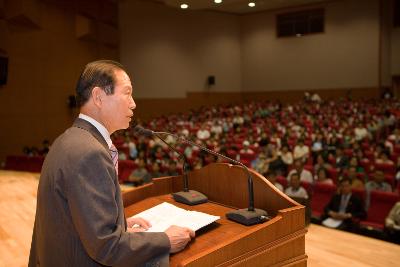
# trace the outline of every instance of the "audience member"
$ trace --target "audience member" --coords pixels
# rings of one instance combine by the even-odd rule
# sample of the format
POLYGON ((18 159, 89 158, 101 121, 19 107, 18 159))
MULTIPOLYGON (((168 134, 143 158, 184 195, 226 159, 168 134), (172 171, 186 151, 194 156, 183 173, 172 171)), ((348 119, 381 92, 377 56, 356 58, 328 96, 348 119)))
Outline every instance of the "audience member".
POLYGON ((322 154, 318 154, 316 158, 316 163, 314 165, 314 173, 317 173, 318 170, 323 169, 327 170, 328 169, 332 168, 332 165, 326 162, 322 154))
POLYGON ((308 157, 310 152, 309 147, 304 144, 304 140, 303 139, 299 139, 296 146, 295 146, 293 154, 295 160, 300 159, 301 159, 303 163, 307 162, 308 157))
POLYGON ((338 194, 335 194, 327 205, 324 210, 323 225, 334 228, 353 231, 355 227, 355 220, 365 219, 366 215, 362 202, 357 196, 352 194, 351 183, 349 179, 344 178, 340 181, 338 194))
POLYGON ((351 184, 351 188, 354 189, 358 189, 362 190, 365 189, 364 185, 364 181, 358 178, 358 173, 357 175, 356 167, 352 166, 348 168, 347 173, 347 177, 349 180, 351 184))
POLYGON ((321 168, 315 173, 317 173, 315 177, 315 181, 319 183, 334 184, 332 179, 328 178, 327 176, 327 172, 325 168, 321 168))
POLYGON ((268 164, 265 152, 261 151, 257 156, 251 163, 251 167, 259 173, 262 174, 262 173, 266 173, 268 170, 268 164))
POLYGON ((277 181, 277 176, 276 172, 272 171, 268 171, 265 176, 276 188, 283 192, 284 190, 283 191, 283 186, 278 182, 277 181))
POLYGON ((399 200, 393 207, 389 213, 385 220, 385 227, 388 233, 393 240, 397 242, 400 242, 400 202, 399 200))
POLYGON ((312 183, 314 182, 313 177, 310 171, 304 169, 304 165, 301 159, 298 159, 294 161, 294 169, 290 171, 287 177, 288 180, 290 180, 291 175, 294 173, 298 173, 300 177, 300 180, 305 182, 312 183))
POLYGON ((160 164, 156 161, 154 161, 152 165, 152 169, 150 175, 152 179, 154 178, 163 177, 165 174, 161 172, 160 168, 160 164))
POLYGON ((348 159, 346 155, 344 154, 343 149, 342 147, 338 146, 336 149, 335 161, 336 163, 335 165, 338 170, 341 171, 346 168, 347 168, 348 164, 348 159))
POLYGON ((366 194, 366 209, 368 209, 370 202, 370 193, 371 191, 375 191, 392 192, 392 188, 390 184, 386 182, 385 183, 385 178, 384 174, 382 170, 375 170, 373 177, 373 180, 369 181, 365 184, 366 194))
POLYGON ((298 173, 296 172, 295 172, 290 175, 290 186, 285 190, 285 194, 291 197, 301 198, 308 199, 308 194, 304 187, 301 186, 300 181, 300 177, 298 173))
POLYGON ((144 159, 139 159, 138 162, 138 167, 134 170, 132 172, 128 178, 128 181, 133 183, 135 185, 139 185, 143 183, 146 183, 151 182, 151 176, 147 170, 145 166, 146 166, 144 159))
POLYGON ((288 166, 289 166, 293 164, 293 155, 291 151, 290 152, 287 144, 285 144, 284 146, 283 144, 281 151, 278 152, 278 154, 282 160, 285 165, 285 169, 287 172, 288 166))

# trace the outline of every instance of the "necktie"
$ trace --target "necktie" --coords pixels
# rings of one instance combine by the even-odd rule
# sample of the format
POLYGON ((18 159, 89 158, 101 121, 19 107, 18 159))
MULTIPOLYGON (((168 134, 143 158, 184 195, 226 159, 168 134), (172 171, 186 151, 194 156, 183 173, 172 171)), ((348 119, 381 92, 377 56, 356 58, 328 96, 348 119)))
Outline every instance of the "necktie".
POLYGON ((111 144, 110 151, 111 157, 117 174, 118 176, 118 151, 116 147, 115 148, 114 144, 111 144))

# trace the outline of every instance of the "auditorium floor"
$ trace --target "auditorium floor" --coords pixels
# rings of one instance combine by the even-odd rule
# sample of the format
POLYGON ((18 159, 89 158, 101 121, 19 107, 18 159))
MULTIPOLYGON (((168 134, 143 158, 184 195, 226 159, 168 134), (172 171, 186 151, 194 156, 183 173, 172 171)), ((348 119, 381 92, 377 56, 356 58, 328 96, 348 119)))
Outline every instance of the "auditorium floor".
MULTIPOLYGON (((26 266, 29 253, 32 230, 34 220, 36 201, 36 194, 38 179, 38 174, 20 172, 4 171, 0 171, 0 267, 19 267, 26 266)), ((315 267, 329 267, 333 266, 337 267, 348 266, 356 267, 373 266, 380 267, 399 266, 400 258, 400 246, 371 238, 325 228, 317 225, 309 225, 309 228, 306 237, 306 252, 308 256, 308 266, 315 267)))

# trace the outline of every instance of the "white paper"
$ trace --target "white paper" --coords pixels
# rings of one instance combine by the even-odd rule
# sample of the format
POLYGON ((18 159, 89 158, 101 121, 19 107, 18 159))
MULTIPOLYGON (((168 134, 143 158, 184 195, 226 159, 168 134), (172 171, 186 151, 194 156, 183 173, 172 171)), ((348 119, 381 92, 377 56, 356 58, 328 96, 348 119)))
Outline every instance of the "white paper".
POLYGON ((175 206, 166 202, 164 202, 156 206, 133 216, 134 217, 140 217, 147 220, 151 223, 152 227, 147 230, 147 232, 163 232, 171 226, 175 225, 188 228, 195 231, 219 219, 219 216, 210 215, 202 212, 193 211, 189 211, 175 206))
POLYGON ((321 223, 325 226, 332 228, 336 228, 344 221, 335 219, 329 217, 329 218, 326 219, 321 223))

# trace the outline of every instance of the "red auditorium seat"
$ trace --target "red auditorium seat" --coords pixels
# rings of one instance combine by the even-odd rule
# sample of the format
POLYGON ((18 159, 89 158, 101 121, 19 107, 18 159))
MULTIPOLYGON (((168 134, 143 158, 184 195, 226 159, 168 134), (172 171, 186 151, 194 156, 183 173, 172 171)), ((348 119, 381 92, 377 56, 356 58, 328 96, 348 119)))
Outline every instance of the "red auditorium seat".
POLYGON ((345 155, 350 158, 353 156, 353 149, 349 148, 351 149, 345 149, 344 152, 345 155))
POLYGON ((6 157, 5 168, 7 170, 20 170, 21 161, 20 158, 22 156, 17 156, 11 155, 6 157))
POLYGON ((331 198, 336 192, 337 188, 335 185, 320 183, 316 183, 314 186, 312 201, 311 200, 312 217, 315 218, 320 219, 324 211, 325 206, 328 204, 331 198))
POLYGON ((367 212, 367 220, 361 221, 360 226, 363 228, 379 230, 384 230, 385 219, 389 212, 396 202, 400 200, 399 195, 395 193, 376 191, 371 191, 370 196, 370 204, 369 208, 367 212))
POLYGON ((371 164, 370 160, 366 159, 362 159, 360 162, 360 166, 363 167, 363 168, 366 173, 370 172, 371 168, 371 164))
POLYGON ((42 167, 44 160, 44 156, 31 156, 33 157, 28 157, 27 166, 26 171, 33 172, 41 172, 42 167))
POLYGON ((22 171, 35 172, 41 172, 41 169, 44 161, 44 157, 42 156, 36 156, 16 155, 12 155, 6 157, 5 169, 10 170, 22 171))
POLYGON ((119 180, 120 182, 124 182, 128 180, 128 178, 134 169, 137 168, 137 164, 134 161, 130 160, 119 160, 118 163, 118 172, 119 180))
POLYGON ((240 161, 245 165, 248 167, 250 167, 251 162, 256 158, 256 154, 254 153, 240 153, 240 161))
POLYGON ((328 170, 327 168, 328 176, 328 177, 332 179, 335 185, 336 184, 338 183, 338 174, 339 174, 337 169, 333 168, 329 168, 328 170))
POLYGON ((372 162, 373 160, 374 162, 374 157, 375 157, 373 152, 368 150, 369 151, 364 151, 364 154, 367 159, 372 162))
POLYGON ((309 196, 309 198, 311 198, 313 194, 313 184, 308 182, 302 181, 300 183, 302 187, 306 190, 309 196))
POLYGON ((390 174, 395 175, 396 171, 396 166, 394 164, 380 163, 375 163, 374 165, 376 170, 381 170, 386 174, 390 174))
POLYGON ((304 165, 304 169, 305 169, 311 172, 312 175, 314 175, 314 166, 311 164, 306 164, 308 165, 304 165))
POLYGON ((115 147, 118 149, 119 153, 124 153, 128 159, 130 155, 129 152, 129 147, 125 146, 118 146, 120 147, 115 147))
POLYGON ((277 182, 281 184, 283 187, 283 189, 286 189, 288 185, 288 183, 287 178, 283 176, 278 176, 277 178, 277 182))

